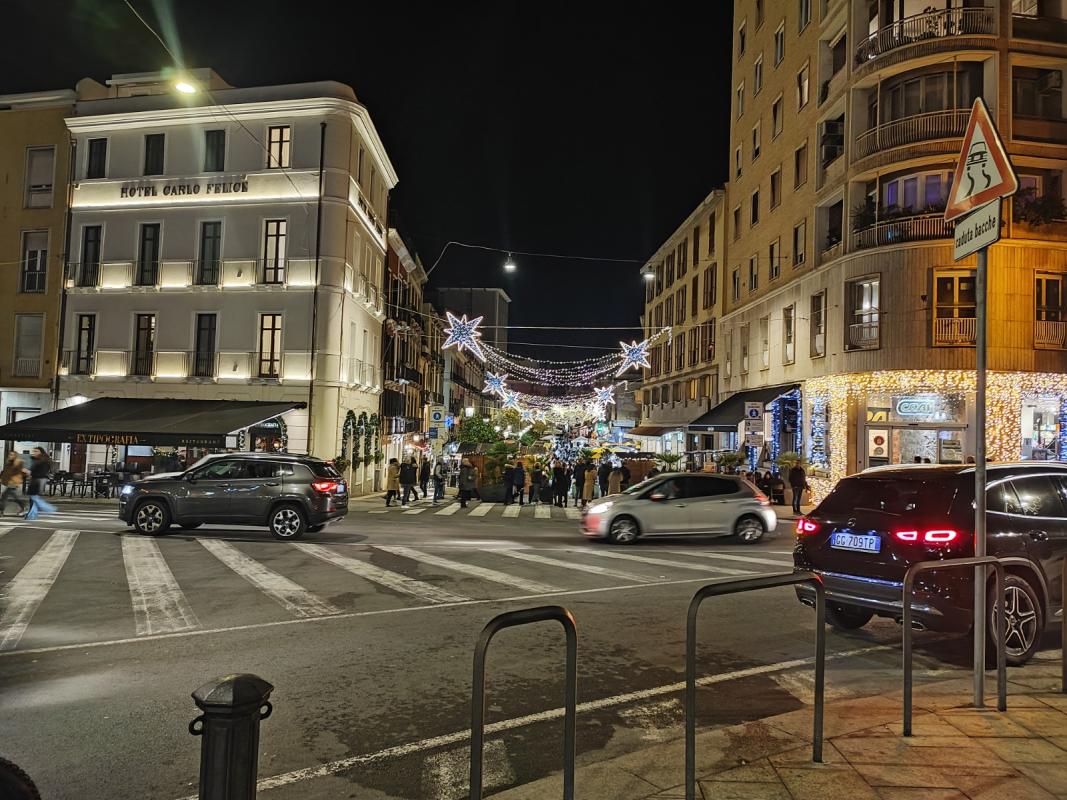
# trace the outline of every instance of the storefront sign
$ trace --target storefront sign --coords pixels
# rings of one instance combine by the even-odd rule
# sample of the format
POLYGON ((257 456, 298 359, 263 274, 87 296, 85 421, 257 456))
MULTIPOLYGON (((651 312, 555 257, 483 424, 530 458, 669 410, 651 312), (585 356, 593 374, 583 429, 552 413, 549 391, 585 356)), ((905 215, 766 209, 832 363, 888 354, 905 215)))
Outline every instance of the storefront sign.
POLYGON ((158 446, 219 447, 225 445, 225 437, 211 436, 199 437, 191 435, 110 433, 92 433, 74 432, 63 437, 52 433, 47 434, 49 441, 67 441, 74 444, 118 446, 158 446))
POLYGON ((882 429, 868 429, 868 457, 876 459, 887 459, 889 455, 888 430, 882 429))
POLYGON ((749 447, 763 447, 765 440, 763 433, 747 433, 745 436, 745 445, 749 447))
POLYGON ((764 431, 764 421, 762 416, 757 419, 744 419, 744 432, 747 434, 754 433, 758 433, 762 434, 764 431))
POLYGON ((896 414, 901 417, 933 417, 938 411, 939 405, 936 398, 919 396, 903 396, 896 399, 896 414))
POLYGON ((430 415, 430 424, 436 426, 445 424, 447 414, 444 406, 435 406, 431 408, 430 415))

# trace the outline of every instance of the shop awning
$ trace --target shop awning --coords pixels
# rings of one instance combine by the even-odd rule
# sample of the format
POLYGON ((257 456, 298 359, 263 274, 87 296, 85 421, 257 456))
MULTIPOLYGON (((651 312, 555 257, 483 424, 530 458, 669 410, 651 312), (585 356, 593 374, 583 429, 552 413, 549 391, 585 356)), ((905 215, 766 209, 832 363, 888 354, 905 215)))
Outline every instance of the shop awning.
POLYGON ((799 388, 799 384, 785 384, 771 387, 764 387, 735 393, 689 424, 688 428, 708 431, 735 432, 744 417, 745 402, 760 402, 766 404, 791 391, 799 388))
POLYGON ((42 414, 0 427, 0 440, 11 440, 122 446, 190 446, 212 448, 225 448, 227 435, 270 419, 293 409, 307 407, 303 402, 260 402, 256 401, 100 398, 52 412, 42 414))
POLYGON ((671 426, 639 425, 629 429, 625 434, 629 436, 659 436, 674 431, 681 431, 682 425, 671 426))

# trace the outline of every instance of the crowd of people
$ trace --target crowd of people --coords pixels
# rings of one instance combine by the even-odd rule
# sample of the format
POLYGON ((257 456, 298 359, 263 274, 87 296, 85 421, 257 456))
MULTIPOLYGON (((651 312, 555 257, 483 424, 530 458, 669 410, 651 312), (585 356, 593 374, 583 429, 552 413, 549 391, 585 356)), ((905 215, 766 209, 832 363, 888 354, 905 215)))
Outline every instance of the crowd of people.
POLYGON ((40 447, 35 447, 31 452, 29 463, 25 462, 20 454, 12 451, 7 454, 3 467, 0 471, 0 517, 5 516, 9 502, 15 503, 19 508, 17 516, 33 519, 39 511, 55 510, 42 499, 45 486, 52 471, 52 463, 47 453, 40 447), (29 499, 24 501, 23 494, 29 499))

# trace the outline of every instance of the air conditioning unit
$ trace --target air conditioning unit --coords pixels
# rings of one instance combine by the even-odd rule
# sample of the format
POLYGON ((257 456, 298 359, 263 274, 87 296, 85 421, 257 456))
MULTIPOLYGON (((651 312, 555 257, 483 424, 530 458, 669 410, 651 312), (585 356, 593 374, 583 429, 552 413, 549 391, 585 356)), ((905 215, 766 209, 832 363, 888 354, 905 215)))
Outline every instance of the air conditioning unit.
POLYGON ((839 136, 843 137, 845 132, 844 119, 836 119, 834 120, 827 120, 823 125, 824 136, 839 136))
POLYGON ((1042 94, 1062 89, 1063 85, 1063 75, 1061 71, 1048 71, 1038 80, 1036 86, 1038 92, 1042 94))

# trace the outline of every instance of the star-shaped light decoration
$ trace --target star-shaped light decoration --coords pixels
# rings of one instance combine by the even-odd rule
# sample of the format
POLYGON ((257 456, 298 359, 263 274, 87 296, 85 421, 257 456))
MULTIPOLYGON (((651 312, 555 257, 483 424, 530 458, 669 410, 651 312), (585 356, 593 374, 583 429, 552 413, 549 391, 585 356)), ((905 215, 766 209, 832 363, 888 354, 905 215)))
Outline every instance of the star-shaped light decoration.
POLYGON ((631 368, 650 368, 650 363, 648 359, 648 354, 649 342, 647 339, 640 342, 632 341, 630 344, 620 341, 622 362, 615 376, 619 376, 631 368))
POLYGON ((482 392, 492 395, 494 394, 503 397, 507 390, 505 382, 508 376, 508 373, 498 374, 486 371, 485 383, 482 392))
POLYGON ((586 417, 595 421, 599 421, 603 419, 605 415, 605 409, 599 402, 591 402, 586 405, 584 409, 586 417))
POLYGON ((520 410, 520 404, 516 393, 514 392, 505 390, 505 391, 501 396, 503 399, 503 408, 520 410))
POLYGON ((537 421, 542 422, 546 422, 548 414, 545 409, 542 408, 537 410, 536 417, 537 421))
POLYGON ((560 404, 553 404, 551 407, 551 413, 558 418, 562 418, 565 414, 566 410, 564 406, 560 404))
POLYGON ((534 412, 530 409, 524 408, 520 410, 520 419, 525 422, 532 422, 534 419, 534 412))
POLYGON ((602 406, 616 403, 614 395, 614 387, 610 386, 605 387, 594 388, 594 391, 597 403, 602 406))
POLYGON ((448 336, 442 346, 443 349, 454 345, 458 351, 469 350, 482 361, 487 360, 479 342, 482 334, 477 328, 484 318, 480 316, 470 321, 465 313, 460 319, 451 313, 446 311, 447 320, 451 326, 444 329, 448 336))

